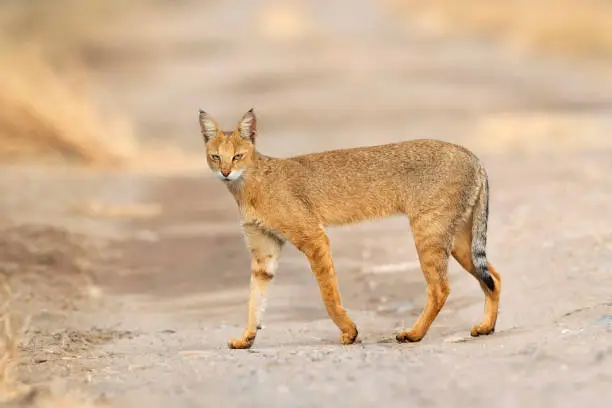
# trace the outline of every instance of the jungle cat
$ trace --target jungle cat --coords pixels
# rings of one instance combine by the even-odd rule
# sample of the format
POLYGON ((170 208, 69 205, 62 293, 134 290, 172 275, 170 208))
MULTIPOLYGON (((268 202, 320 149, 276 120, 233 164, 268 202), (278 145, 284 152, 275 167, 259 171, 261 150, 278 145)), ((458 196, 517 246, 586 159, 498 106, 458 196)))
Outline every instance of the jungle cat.
POLYGON ((288 241, 307 257, 329 316, 341 331, 340 342, 345 345, 355 342, 358 334, 357 327, 342 305, 325 226, 341 225, 403 213, 408 216, 421 267, 427 284, 427 299, 424 309, 410 330, 401 331, 395 338, 400 342, 416 342, 422 340, 450 294, 447 271, 450 254, 479 282, 485 297, 484 318, 470 330, 472 336, 494 333, 501 290, 501 277, 487 261, 486 246, 489 192, 487 173, 476 155, 461 146, 437 140, 414 140, 384 145, 335 150, 286 158, 273 158, 256 151, 257 120, 252 108, 241 119, 232 131, 222 130, 209 114, 200 109, 199 122, 204 140, 208 165, 233 196, 240 210, 244 235, 251 258, 250 297, 248 307, 248 321, 242 337, 230 340, 228 346, 235 349, 251 348, 255 340, 265 306, 267 288, 275 275, 282 247, 288 241))

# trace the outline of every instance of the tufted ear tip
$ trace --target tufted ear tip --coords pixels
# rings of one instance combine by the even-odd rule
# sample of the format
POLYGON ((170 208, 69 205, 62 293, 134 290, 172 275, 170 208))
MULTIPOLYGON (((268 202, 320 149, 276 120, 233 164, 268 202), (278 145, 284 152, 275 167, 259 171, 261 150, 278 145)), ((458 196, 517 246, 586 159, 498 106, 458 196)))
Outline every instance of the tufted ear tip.
POLYGON ((218 129, 218 125, 206 112, 199 108, 199 120, 202 134, 206 142, 213 138, 217 135, 218 129))
POLYGON ((257 121, 254 112, 254 108, 251 108, 243 117, 239 123, 238 127, 241 137, 246 140, 250 140, 254 144, 257 132, 257 121))

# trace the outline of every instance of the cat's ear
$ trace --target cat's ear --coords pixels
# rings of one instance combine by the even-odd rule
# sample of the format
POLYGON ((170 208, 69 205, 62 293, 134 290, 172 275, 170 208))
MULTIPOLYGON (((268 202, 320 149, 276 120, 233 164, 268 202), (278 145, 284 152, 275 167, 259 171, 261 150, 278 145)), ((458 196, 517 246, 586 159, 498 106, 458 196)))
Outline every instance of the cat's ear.
POLYGON ((243 139, 251 141, 254 144, 257 133, 257 122, 256 117, 254 113, 254 109, 252 108, 243 116, 238 125, 239 134, 243 139))
POLYGON ((204 111, 200 109, 199 112, 199 121, 201 129, 202 134, 205 142, 207 142, 218 135, 219 129, 217 123, 211 118, 209 114, 204 111))

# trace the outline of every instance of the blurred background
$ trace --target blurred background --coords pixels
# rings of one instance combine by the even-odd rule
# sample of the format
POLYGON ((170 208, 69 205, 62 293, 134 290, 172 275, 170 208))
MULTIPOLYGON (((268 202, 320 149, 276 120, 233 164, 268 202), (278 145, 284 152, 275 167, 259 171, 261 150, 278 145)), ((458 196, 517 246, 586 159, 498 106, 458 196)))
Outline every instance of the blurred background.
POLYGON ((599 363, 610 354, 612 218, 612 3, 608 0, 266 0, 232 1, 208 0, 0 0, 0 278, 12 288, 11 310, 31 317, 30 325, 17 335, 0 329, 0 392, 16 382, 43 383, 57 377, 88 393, 128 395, 174 406, 205 401, 213 406, 291 404, 296 391, 307 405, 410 401, 419 406, 435 406, 428 393, 448 403, 483 405, 492 397, 503 406, 539 406, 556 402, 574 403, 576 395, 598 407, 609 388, 610 369, 599 363), (425 292, 408 225, 403 218, 329 230, 344 301, 361 328, 365 346, 344 350, 336 346, 336 331, 327 318, 305 260, 291 247, 283 255, 277 291, 270 297, 269 326, 257 340, 264 354, 250 354, 241 362, 225 351, 225 341, 240 334, 245 316, 249 264, 233 199, 207 170, 197 116, 203 108, 228 130, 253 106, 259 119, 258 150, 275 157, 421 138, 434 138, 462 144, 480 156, 488 170, 492 186, 489 255, 505 281, 498 335, 487 343, 469 342, 464 336, 483 313, 480 289, 453 263, 449 269, 453 293, 423 346, 400 348, 380 339, 412 324, 423 304, 425 292), (199 350, 190 361, 175 358, 184 350, 199 350), (500 382, 494 385, 481 373, 492 368, 500 382), (6 361, 18 368, 11 378, 6 361), (563 374, 570 367, 581 376, 563 374), (405 393, 408 378, 415 389, 405 393))
MULTIPOLYGON (((262 0, 245 2, 136 0, 131 2, 60 0, 5 0, 0 3, 0 37, 2 96, 0 102, 0 152, 3 161, 57 159, 88 164, 105 164, 133 161, 154 145, 191 154, 202 149, 193 112, 205 108, 230 128, 249 107, 256 107, 262 128, 261 149, 280 155, 351 145, 373 144, 419 137, 456 139, 469 135, 493 149, 535 149, 548 134, 571 128, 561 144, 574 146, 579 137, 572 127, 587 115, 609 106, 609 81, 612 50, 612 6, 605 0, 480 1, 438 1, 398 0, 343 2, 262 0)), ((595 138, 588 124, 584 137, 595 138)))

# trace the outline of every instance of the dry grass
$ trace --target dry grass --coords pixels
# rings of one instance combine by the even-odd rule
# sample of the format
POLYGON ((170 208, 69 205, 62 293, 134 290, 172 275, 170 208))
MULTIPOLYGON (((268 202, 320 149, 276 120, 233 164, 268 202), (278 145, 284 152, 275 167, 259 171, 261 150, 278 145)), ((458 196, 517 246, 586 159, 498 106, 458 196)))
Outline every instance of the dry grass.
POLYGON ((10 291, 5 287, 1 299, 5 299, 4 303, 1 307, 0 312, 0 405, 26 394, 30 390, 27 386, 18 381, 15 371, 16 366, 19 360, 19 351, 18 347, 19 341, 19 334, 18 325, 14 317, 9 313, 10 291))
POLYGON ((607 59, 612 57, 612 2, 604 0, 427 0, 391 0, 392 5, 403 12, 423 17, 423 21, 430 27, 443 31, 456 28, 468 33, 501 39, 515 45, 566 56, 578 57, 601 58, 607 59))
MULTIPOLYGON (((44 347, 32 347, 31 335, 40 336, 41 328, 25 323, 29 320, 20 316, 35 315, 42 310, 54 310, 61 314, 64 309, 72 309, 81 296, 91 296, 91 293, 82 293, 84 288, 90 288, 93 277, 92 266, 97 261, 88 254, 98 254, 102 248, 84 237, 75 235, 56 228, 31 225, 10 225, 0 225, 0 407, 46 407, 50 408, 81 407, 99 407, 103 406, 67 389, 38 384, 34 387, 22 381, 31 379, 31 370, 38 355, 50 353, 46 342, 44 347)), ((95 342, 99 344, 114 336, 122 336, 126 333, 94 330, 90 332, 77 333, 65 353, 69 350, 82 350, 84 346, 95 342)), ((44 381, 51 377, 45 376, 44 381)))
POLYGON ((24 2, 16 0, 6 0, 0 3, 0 161, 12 161, 24 158, 52 158, 94 164, 116 164, 130 157, 135 150, 129 127, 112 112, 106 114, 102 113, 87 88, 88 80, 86 59, 87 51, 104 42, 109 33, 108 28, 116 29, 118 17, 127 12, 122 2, 112 2, 101 0, 57 0, 53 1, 35 0, 24 2))
POLYGON ((5 286, 1 299, 6 299, 0 310, 0 406, 8 408, 12 407, 19 408, 101 408, 108 407, 107 404, 96 402, 77 393, 53 388, 33 387, 22 382, 17 376, 16 368, 22 361, 19 344, 22 331, 22 325, 16 317, 11 312, 9 307, 11 295, 10 290, 5 286))
POLYGON ((134 154, 135 149, 129 129, 124 122, 119 121, 115 118, 103 118, 86 90, 75 84, 70 84, 47 63, 44 57, 14 53, 11 58, 12 64, 0 55, 0 139, 0 160, 7 161, 24 158, 41 157, 95 164, 118 164, 134 154))

